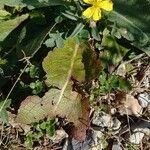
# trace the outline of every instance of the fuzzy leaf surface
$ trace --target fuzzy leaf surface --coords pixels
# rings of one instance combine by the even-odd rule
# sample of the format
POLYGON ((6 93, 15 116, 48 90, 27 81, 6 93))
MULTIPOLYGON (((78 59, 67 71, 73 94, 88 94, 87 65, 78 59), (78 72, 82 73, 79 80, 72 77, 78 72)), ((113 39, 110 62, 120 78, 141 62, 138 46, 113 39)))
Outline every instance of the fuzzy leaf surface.
POLYGON ((78 118, 80 115, 82 111, 81 110, 81 94, 80 96, 77 92, 73 92, 71 89, 71 86, 67 86, 67 87, 63 96, 62 97, 61 101, 58 103, 59 98, 61 93, 61 90, 56 89, 52 89, 50 90, 41 98, 37 96, 30 96, 25 99, 22 103, 18 113, 17 121, 22 122, 20 123, 30 124, 30 123, 38 121, 48 116, 50 117, 54 117, 57 115, 61 117, 66 117, 71 122, 75 122, 73 123, 78 124, 78 118))
POLYGON ((43 67, 46 73, 48 83, 61 89, 65 86, 64 85, 68 83, 72 77, 81 82, 85 80, 85 74, 84 65, 82 62, 82 56, 84 49, 85 48, 80 47, 79 44, 76 44, 76 40, 73 38, 72 39, 68 39, 65 43, 63 48, 55 48, 53 51, 49 52, 48 56, 44 59, 43 63, 43 67))
POLYGON ((69 85, 68 85, 62 97, 60 102, 59 103, 59 98, 61 94, 61 90, 56 89, 52 89, 50 90, 41 98, 37 96, 30 96, 25 99, 22 103, 18 112, 17 116, 16 121, 25 124, 29 124, 33 122, 36 122, 48 116, 52 118, 58 116, 66 119, 74 124, 74 128, 72 129, 72 133, 71 133, 74 138, 80 141, 84 141, 84 140, 86 136, 86 130, 88 129, 90 120, 89 119, 89 108, 88 99, 84 98, 78 93, 74 91, 70 90, 73 88, 69 85))
POLYGON ((43 64, 44 71, 46 72, 47 82, 49 84, 57 87, 61 89, 67 81, 68 83, 71 79, 72 78, 80 82, 84 82, 85 80, 87 81, 97 76, 100 70, 101 66, 99 62, 96 58, 96 56, 88 44, 84 43, 80 44, 77 44, 75 38, 70 38, 65 41, 64 46, 63 48, 56 48, 48 54, 46 58, 44 59, 43 64))

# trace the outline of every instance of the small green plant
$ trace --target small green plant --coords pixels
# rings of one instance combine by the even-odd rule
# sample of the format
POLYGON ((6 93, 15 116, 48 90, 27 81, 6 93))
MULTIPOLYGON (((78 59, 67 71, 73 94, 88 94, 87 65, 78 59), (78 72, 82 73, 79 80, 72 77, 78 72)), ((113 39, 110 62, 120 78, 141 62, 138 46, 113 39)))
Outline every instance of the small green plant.
POLYGON ((113 75, 107 74, 103 71, 102 71, 98 78, 99 86, 94 89, 94 93, 97 95, 104 95, 108 93, 112 92, 112 90, 118 90, 116 89, 121 90, 127 91, 131 90, 131 86, 129 82, 130 81, 127 81, 121 77, 117 75, 113 75))
POLYGON ((53 136, 55 133, 55 120, 53 119, 49 119, 46 121, 35 123, 32 125, 32 130, 28 132, 25 136, 25 141, 24 145, 28 148, 32 148, 34 143, 35 142, 40 140, 40 138, 47 136, 53 136))
POLYGON ((42 93, 44 89, 44 85, 42 81, 38 80, 40 79, 41 71, 40 73, 40 68, 37 66, 31 64, 31 65, 28 66, 25 70, 25 75, 28 80, 26 84, 25 82, 27 81, 24 82, 24 80, 21 80, 20 83, 21 87, 25 89, 30 88, 28 89, 32 90, 32 94, 36 94, 35 95, 42 93))
POLYGON ((28 74, 29 74, 30 78, 39 78, 40 74, 39 68, 38 67, 34 65, 30 65, 30 66, 26 68, 25 72, 28 74))
POLYGON ((34 82, 30 83, 29 87, 32 89, 32 93, 34 94, 38 94, 42 92, 43 88, 43 83, 41 81, 37 80, 34 82))

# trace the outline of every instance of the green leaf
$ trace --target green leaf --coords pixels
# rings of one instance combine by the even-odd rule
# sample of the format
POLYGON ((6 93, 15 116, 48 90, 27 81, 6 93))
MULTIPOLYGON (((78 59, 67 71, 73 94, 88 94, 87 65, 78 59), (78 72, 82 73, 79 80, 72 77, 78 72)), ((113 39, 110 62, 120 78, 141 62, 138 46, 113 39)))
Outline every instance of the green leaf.
POLYGON ((67 118, 68 122, 73 122, 75 127, 78 131, 79 136, 80 134, 80 139, 78 140, 83 140, 86 136, 86 131, 89 125, 89 106, 88 101, 86 98, 82 98, 82 96, 76 92, 71 90, 72 89, 71 85, 68 85, 65 90, 65 91, 57 89, 52 89, 47 92, 44 97, 41 98, 37 96, 30 96, 25 99, 21 104, 20 109, 19 107, 18 114, 16 120, 18 122, 26 124, 29 124, 33 122, 36 122, 48 116, 52 118, 56 116, 62 117, 63 118, 67 118))
POLYGON ((79 38, 84 39, 89 39, 90 38, 90 34, 88 30, 84 29, 82 29, 78 36, 79 38))
POLYGON ((120 76, 119 81, 119 87, 122 91, 123 90, 127 92, 131 91, 132 87, 129 81, 126 80, 121 78, 120 76))
POLYGON ((17 17, 14 19, 9 20, 1 22, 0 23, 0 42, 4 40, 9 34, 9 33, 15 29, 19 24, 28 18, 28 14, 27 14, 25 15, 24 15, 17 17))
POLYGON ((105 84, 107 81, 107 75, 103 70, 102 72, 99 76, 99 80, 101 85, 105 85, 105 84))
POLYGON ((62 37, 63 33, 62 33, 56 32, 58 33, 50 33, 49 35, 50 39, 49 37, 45 42, 45 45, 48 47, 54 47, 56 43, 57 48, 58 47, 59 48, 63 47, 64 41, 62 37))
POLYGON ((138 0, 127 1, 125 0, 115 0, 114 3, 114 10, 113 12, 109 14, 108 19, 113 22, 114 22, 116 27, 123 37, 131 41, 134 46, 142 50, 149 55, 150 55, 150 27, 149 29, 150 23, 150 17, 149 13, 150 7, 150 1, 148 0, 142 0, 144 1, 138 0))
POLYGON ((6 108, 10 107, 11 102, 12 101, 8 99, 6 103, 4 104, 6 105, 3 105, 4 101, 1 101, 0 104, 0 110, 1 108, 0 115, 0 121, 5 122, 3 123, 8 123, 8 113, 6 109, 6 108), (3 108, 2 109, 2 107, 3 107, 3 108))
POLYGON ((55 39, 51 38, 50 38, 46 40, 44 44, 49 48, 50 48, 55 46, 55 39))
POLYGON ((129 50, 121 45, 118 44, 115 38, 108 33, 104 33, 106 32, 104 31, 101 45, 105 48, 105 49, 101 56, 102 64, 103 62, 104 67, 108 68, 109 65, 116 65, 122 60, 125 55, 129 50))
POLYGON ((38 93, 42 92, 43 88, 43 83, 41 81, 37 80, 35 82, 31 82, 29 86, 33 91, 31 92, 34 94, 40 94, 38 93))
POLYGON ((80 82, 84 82, 85 80, 87 81, 96 76, 97 76, 101 66, 98 60, 96 60, 96 55, 94 55, 94 53, 90 48, 90 46, 85 43, 79 44, 76 43, 76 39, 74 38, 70 38, 65 41, 64 46, 63 48, 56 48, 52 51, 49 52, 48 56, 44 59, 43 63, 43 67, 46 73, 47 81, 48 84, 61 88, 65 83, 70 81, 71 77, 75 79, 80 82))
POLYGON ((49 120, 48 122, 47 120, 46 128, 46 132, 49 136, 53 136, 55 132, 55 120, 49 120))
POLYGON ((5 10, 0 9, 0 23, 1 21, 1 20, 5 19, 12 14, 10 14, 10 13, 5 10))
POLYGON ((65 17, 70 19, 76 21, 78 20, 78 16, 71 12, 67 11, 64 13, 61 14, 65 16, 65 17))
POLYGON ((81 32, 85 25, 83 23, 79 23, 79 25, 78 23, 74 30, 70 36, 71 37, 73 37, 77 35, 81 32))
POLYGON ((4 107, 1 109, 5 109, 9 107, 11 103, 11 101, 12 100, 8 99, 4 106, 3 105, 4 101, 1 101, 0 104, 0 109, 1 107, 2 105, 4 107))
MULTIPOLYGON (((103 71, 102 71, 98 79, 99 79, 100 85, 99 90, 99 94, 104 94, 112 91, 113 90, 118 89, 126 91, 130 91, 132 88, 130 82, 117 75, 110 75, 106 76, 108 75, 103 71)), ((96 92, 97 94, 97 90, 96 88, 96 92)))
POLYGON ((111 88, 114 89, 119 87, 119 77, 116 75, 111 75, 108 79, 109 86, 113 87, 111 88))
POLYGON ((94 39, 98 41, 100 41, 101 40, 100 35, 97 28, 96 27, 92 27, 94 28, 91 28, 91 34, 94 39))
POLYGON ((85 48, 86 47, 82 47, 78 45, 80 44, 76 44, 76 40, 73 37, 72 39, 68 39, 65 43, 63 48, 55 48, 53 51, 49 52, 48 56, 44 59, 43 63, 43 67, 46 73, 47 78, 47 82, 52 85, 57 87, 62 88, 67 81, 67 83, 69 82, 71 77, 72 77, 81 82, 85 80, 85 76, 84 65, 82 62, 82 55, 85 48))

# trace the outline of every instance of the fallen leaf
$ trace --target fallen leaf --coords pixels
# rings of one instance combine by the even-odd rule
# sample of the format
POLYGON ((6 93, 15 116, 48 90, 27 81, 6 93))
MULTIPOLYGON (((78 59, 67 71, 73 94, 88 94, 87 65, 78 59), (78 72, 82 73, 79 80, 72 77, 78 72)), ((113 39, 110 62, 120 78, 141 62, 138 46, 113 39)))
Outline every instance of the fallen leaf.
POLYGON ((116 99, 117 104, 118 102, 118 106, 119 112, 123 115, 125 114, 130 115, 134 115, 138 117, 142 114, 142 108, 139 104, 137 99, 132 96, 132 95, 121 92, 119 92, 118 94, 117 92, 116 99))
POLYGON ((59 101, 61 90, 56 89, 52 89, 50 90, 41 98, 37 96, 30 96, 25 99, 21 104, 20 109, 19 107, 18 114, 16 120, 18 122, 25 124, 29 124, 33 122, 36 122, 48 116, 52 118, 58 116, 63 118, 67 118, 68 121, 74 123, 73 133, 72 135, 80 141, 84 140, 86 136, 86 131, 89 127, 89 108, 88 99, 84 99, 81 97, 83 96, 78 93, 70 90, 71 86, 67 86, 67 87, 62 97, 61 96, 61 101, 59 101))
POLYGON ((89 119, 90 110, 89 103, 87 98, 83 98, 81 104, 82 108, 82 112, 80 117, 79 120, 80 121, 79 125, 74 127, 72 130, 72 136, 77 140, 82 142, 83 141, 84 141, 87 135, 88 134, 86 134, 90 126, 90 117, 89 119))

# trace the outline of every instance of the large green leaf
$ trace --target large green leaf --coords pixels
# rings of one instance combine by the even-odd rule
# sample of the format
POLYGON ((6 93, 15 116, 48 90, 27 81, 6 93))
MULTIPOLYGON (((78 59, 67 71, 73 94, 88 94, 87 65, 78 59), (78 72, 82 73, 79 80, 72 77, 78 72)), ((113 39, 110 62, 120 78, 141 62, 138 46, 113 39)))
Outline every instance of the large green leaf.
POLYGON ((63 0, 1 0, 0 3, 0 8, 4 6, 4 5, 13 6, 17 6, 24 7, 26 6, 30 8, 31 9, 41 7, 53 6, 60 5, 64 5, 65 3, 65 1, 63 0))
POLYGON ((1 22, 0 23, 0 42, 4 40, 12 30, 13 30, 22 22, 28 18, 28 14, 20 16, 19 16, 14 19, 9 20, 1 22))
POLYGON ((131 1, 123 0, 115 0, 114 3, 114 11, 111 13, 110 13, 108 18, 109 20, 114 22, 116 26, 119 30, 118 30, 124 38, 131 41, 134 46, 142 50, 148 54, 149 56, 150 54, 150 27, 149 29, 150 23, 150 1, 148 0, 129 0, 131 1))
POLYGON ((59 48, 56 48, 48 54, 48 56, 44 59, 43 66, 44 69, 47 74, 46 73, 47 78, 47 82, 54 86, 61 88, 66 84, 64 83, 68 83, 71 77, 72 77, 81 82, 85 80, 85 74, 84 65, 82 62, 82 55, 84 51, 84 48, 83 48, 77 44, 76 45, 76 40, 72 38, 72 39, 66 41, 64 46, 63 49, 59 48))
POLYGON ((0 80, 1 78, 0 87, 2 87, 9 79, 15 72, 16 74, 16 69, 18 69, 19 68, 15 66, 19 64, 17 64, 19 59, 21 59, 25 57, 33 57, 36 52, 40 49, 43 42, 45 38, 51 29, 52 27, 52 25, 40 25, 29 22, 30 23, 26 23, 23 28, 22 25, 19 26, 8 35, 1 44, 1 57, 5 58, 7 61, 7 65, 5 65, 3 72, 3 74, 0 74, 0 80))
POLYGON ((99 61, 97 61, 93 51, 91 49, 89 45, 82 42, 82 44, 77 44, 75 38, 71 38, 67 40, 66 40, 63 48, 55 48, 53 51, 49 52, 48 56, 44 59, 43 63, 43 67, 46 73, 47 79, 47 83, 51 85, 55 86, 61 89, 67 81, 68 83, 70 79, 73 78, 78 81, 81 82, 87 81, 97 76, 101 66, 100 67, 99 61))

